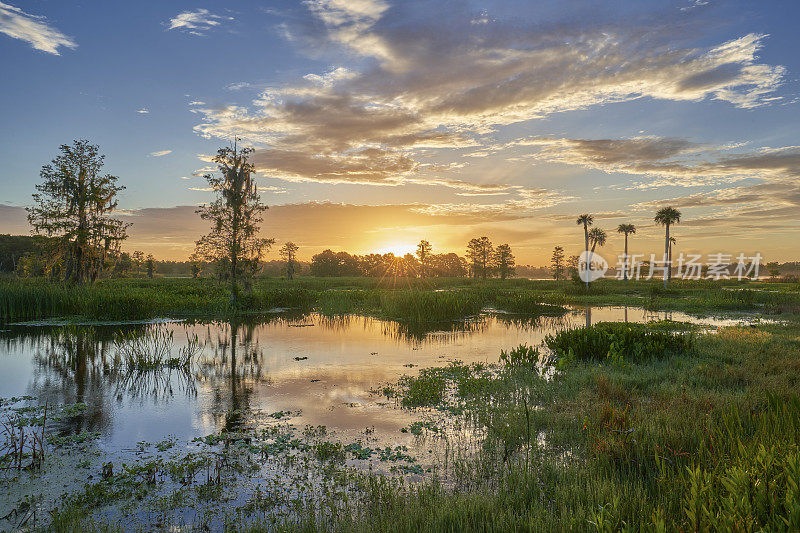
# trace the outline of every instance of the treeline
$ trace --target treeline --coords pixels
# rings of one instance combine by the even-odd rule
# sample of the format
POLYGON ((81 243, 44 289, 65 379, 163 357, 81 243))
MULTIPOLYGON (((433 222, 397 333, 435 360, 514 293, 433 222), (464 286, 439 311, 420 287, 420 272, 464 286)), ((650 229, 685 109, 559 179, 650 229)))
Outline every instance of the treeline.
POLYGON ((417 247, 415 254, 408 253, 403 256, 396 256, 392 253, 378 254, 355 255, 343 251, 335 252, 329 249, 313 256, 310 266, 310 275, 323 277, 346 276, 391 277, 472 277, 477 278, 500 277, 504 279, 514 275, 515 261, 510 245, 505 244, 494 247, 486 236, 470 240, 467 246, 466 258, 454 253, 434 253, 431 244, 425 240, 421 240, 417 247))
POLYGON ((44 237, 21 236, 17 235, 0 234, 0 272, 9 273, 17 271, 18 266, 23 258, 36 254, 42 249, 45 241, 44 237))
POLYGON ((396 256, 392 253, 380 254, 352 255, 344 251, 336 252, 326 250, 313 256, 309 270, 311 275, 324 277, 347 276, 358 276, 381 277, 387 276, 400 277, 464 277, 468 275, 469 269, 467 260, 454 253, 432 254, 426 258, 424 264, 417 256, 410 254, 400 257, 396 256))

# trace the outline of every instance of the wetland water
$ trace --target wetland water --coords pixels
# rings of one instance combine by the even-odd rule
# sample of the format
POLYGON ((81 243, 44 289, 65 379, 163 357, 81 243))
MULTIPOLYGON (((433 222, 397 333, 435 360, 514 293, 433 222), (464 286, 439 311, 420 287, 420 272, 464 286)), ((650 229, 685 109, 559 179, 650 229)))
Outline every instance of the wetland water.
POLYGON ((465 322, 430 331, 405 328, 395 322, 356 316, 329 318, 315 314, 299 316, 276 315, 265 321, 232 323, 220 322, 200 323, 170 322, 158 324, 73 326, 11 326, 0 335, 0 398, 30 396, 51 405, 85 403, 85 411, 69 420, 63 431, 99 431, 101 445, 110 451, 128 448, 140 441, 154 441, 172 437, 187 440, 258 422, 259 416, 282 412, 295 414, 293 423, 325 426, 343 432, 359 432, 369 427, 379 434, 395 437, 414 415, 396 408, 374 391, 405 374, 414 374, 417 367, 439 366, 449 361, 496 363, 501 350, 524 344, 539 345, 546 334, 592 322, 625 320, 640 322, 663 319, 718 325, 737 322, 720 319, 699 319, 679 313, 648 312, 641 309, 601 308, 573 310, 562 317, 525 318, 518 315, 490 313, 465 322), (199 345, 190 370, 172 369, 153 370, 132 376, 114 371, 115 337, 121 330, 132 336, 147 335, 158 328, 171 334, 171 350, 175 355, 196 337, 199 345))
MULTIPOLYGON (((14 406, 80 406, 53 422, 61 438, 90 433, 96 462, 125 462, 153 443, 171 443, 158 449, 193 450, 193 439, 247 430, 260 430, 282 424, 296 428, 325 426, 328 438, 342 443, 367 442, 378 448, 403 446, 403 452, 420 459, 418 465, 435 463, 433 446, 405 428, 421 418, 421 411, 404 409, 380 392, 385 385, 394 383, 405 374, 415 374, 419 368, 443 365, 450 361, 496 363, 501 350, 524 344, 539 345, 548 333, 601 321, 643 322, 668 319, 714 326, 742 322, 738 320, 699 319, 680 313, 649 312, 637 308, 601 307, 573 310, 560 317, 536 317, 490 312, 466 321, 426 330, 406 327, 394 322, 359 316, 331 318, 316 314, 294 315, 286 311, 258 321, 224 322, 164 322, 148 324, 76 325, 9 325, 0 334, 0 398, 21 398, 14 406), (162 342, 143 346, 166 351, 168 358, 191 352, 191 364, 178 368, 157 368, 133 372, 120 370, 120 345, 156 336, 162 342)), ((51 479, 20 484, 20 489, 51 494, 77 488, 84 476, 70 477, 69 483, 51 474, 51 479)), ((6 491, 1 517, 19 503, 22 493, 6 491)), ((349 461, 357 467, 376 462, 349 461)))

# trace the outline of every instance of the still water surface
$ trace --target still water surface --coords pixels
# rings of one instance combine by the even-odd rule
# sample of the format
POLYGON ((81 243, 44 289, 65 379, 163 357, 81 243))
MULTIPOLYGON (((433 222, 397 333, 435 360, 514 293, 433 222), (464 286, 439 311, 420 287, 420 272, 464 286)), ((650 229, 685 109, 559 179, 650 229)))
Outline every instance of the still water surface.
POLYGON ((295 315, 281 313, 260 321, 191 323, 171 322, 153 324, 73 326, 13 325, 0 332, 0 397, 32 396, 35 402, 52 405, 87 404, 85 411, 65 420, 62 433, 100 432, 99 446, 109 453, 128 450, 141 441, 156 442, 172 437, 184 442, 196 438, 276 421, 276 413, 286 412, 297 427, 325 425, 343 438, 369 431, 379 440, 396 443, 406 438, 399 430, 416 418, 413 412, 399 408, 378 391, 405 374, 415 374, 418 368, 442 365, 449 361, 496 363, 501 349, 509 349, 521 344, 536 345, 556 330, 602 321, 642 322, 667 319, 718 326, 736 322, 722 319, 699 319, 680 313, 655 313, 633 308, 601 307, 590 309, 575 309, 561 317, 529 317, 491 312, 467 321, 430 330, 414 330, 389 321, 357 316, 330 318, 315 314, 295 315), (114 371, 115 340, 122 330, 133 336, 150 334, 157 328, 170 333, 175 355, 195 337, 200 348, 189 371, 170 369, 131 375, 114 371))

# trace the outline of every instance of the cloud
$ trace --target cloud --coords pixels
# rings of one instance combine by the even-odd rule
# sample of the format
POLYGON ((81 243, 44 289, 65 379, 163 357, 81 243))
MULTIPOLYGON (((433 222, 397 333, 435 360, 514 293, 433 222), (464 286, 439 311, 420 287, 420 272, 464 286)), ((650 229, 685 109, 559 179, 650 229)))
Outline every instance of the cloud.
POLYGON ((494 217, 505 220, 524 218, 531 216, 534 210, 551 207, 575 199, 562 193, 545 189, 518 189, 513 192, 518 196, 502 203, 485 204, 463 203, 445 203, 416 207, 418 212, 430 215, 459 215, 480 217, 494 217))
POLYGON ((149 156, 152 157, 161 157, 169 154, 172 153, 172 150, 162 150, 160 151, 155 151, 150 153, 149 156))
MULTIPOLYGON (((475 228, 485 224, 509 224, 528 218, 531 214, 517 210, 445 209, 429 209, 427 204, 363 205, 323 202, 307 202, 271 206, 265 214, 260 234, 301 243, 303 258, 327 248, 357 252, 374 251, 391 230, 392 235, 408 234, 409 243, 434 235, 440 244, 449 234, 454 240, 448 245, 461 251, 464 232, 485 230, 475 228)), ((209 231, 209 224, 198 216, 196 206, 178 206, 165 208, 148 208, 117 211, 116 216, 126 222, 132 223, 124 249, 142 249, 164 258, 185 259, 193 250, 195 241, 209 231)), ((13 233, 26 234, 31 233, 24 208, 0 205, 0 226, 13 233)), ((280 193, 280 188, 267 187, 272 193, 280 193)))
POLYGON ((149 114, 150 112, 148 108, 142 108, 136 111, 139 114, 149 114))
POLYGON ((60 56, 59 47, 74 49, 78 46, 75 41, 47 23, 44 17, 29 14, 14 6, 0 2, 0 33, 4 33, 10 37, 28 42, 34 49, 60 56))
POLYGON ((247 82, 238 82, 236 83, 232 83, 225 86, 225 89, 229 91, 235 91, 251 87, 251 84, 247 82))
POLYGON ((657 201, 643 202, 636 205, 636 209, 647 209, 668 204, 678 208, 713 208, 717 207, 730 208, 725 213, 727 218, 737 218, 742 217, 766 219, 778 217, 796 220, 798 209, 800 209, 800 184, 788 182, 781 183, 763 183, 754 185, 729 188, 699 193, 657 201))
MULTIPOLYGON (((294 204, 272 205, 265 214, 261 232, 263 236, 276 237, 278 241, 291 240, 302 245, 301 255, 306 258, 326 248, 356 252, 374 251, 380 242, 385 242, 387 232, 397 235, 409 231, 414 234, 408 239, 414 243, 424 236, 436 235, 440 243, 444 235, 457 235, 451 247, 461 250, 465 242, 462 237, 464 231, 471 231, 476 225, 512 223, 527 216, 520 213, 508 212, 487 212, 451 211, 427 212, 421 204, 381 205, 361 205, 324 202, 307 202, 294 204)), ((168 208, 148 208, 130 211, 119 218, 132 223, 126 248, 153 250, 160 257, 186 258, 192 251, 196 240, 209 230, 208 222, 201 220, 194 206, 177 206, 168 208)))
POLYGON ((711 190, 663 199, 640 202, 631 206, 630 213, 649 212, 665 205, 671 205, 677 208, 697 210, 703 218, 688 225, 700 227, 715 224, 735 225, 744 223, 749 232, 755 226, 763 228, 776 221, 785 220, 795 221, 800 207, 800 145, 775 148, 764 147, 740 152, 742 146, 735 144, 720 147, 694 143, 684 139, 651 137, 627 139, 576 139, 539 137, 524 140, 517 143, 540 149, 532 156, 544 161, 574 165, 606 172, 647 176, 645 181, 615 187, 626 189, 642 189, 667 186, 692 187, 705 187, 711 190))
POLYGON ((628 188, 649 188, 669 185, 691 187, 735 182, 747 179, 767 180, 774 181, 800 179, 800 147, 762 148, 741 153, 729 153, 738 145, 718 147, 694 143, 684 139, 656 137, 646 137, 627 139, 578 139, 539 137, 525 140, 518 143, 541 149, 533 157, 540 160, 579 166, 611 173, 622 173, 648 176, 650 180, 634 184, 628 188))
MULTIPOLYGON (((659 12, 637 20, 575 15, 560 21, 521 16, 510 19, 495 18, 484 12, 471 12, 465 2, 444 2, 421 14, 409 3, 372 0, 310 0, 305 3, 309 15, 291 28, 292 38, 310 53, 347 52, 336 56, 349 64, 333 64, 321 74, 309 73, 284 86, 268 88, 250 103, 192 109, 203 118, 195 129, 202 137, 228 139, 239 136, 257 146, 255 161, 260 171, 285 180, 390 184, 412 177, 435 178, 441 168, 427 169, 421 159, 429 150, 453 158, 489 156, 494 148, 490 136, 508 126, 557 113, 643 98, 676 101, 718 100, 746 109, 770 103, 785 77, 785 67, 761 64, 757 55, 767 36, 753 33, 711 45, 697 43, 707 22, 699 13, 707 10, 659 12), (475 149, 459 156, 456 150, 469 147, 475 149)), ((641 150, 689 150, 689 146, 641 143, 641 150)))
POLYGON ((233 17, 214 14, 206 9, 199 9, 192 11, 185 11, 177 15, 168 21, 168 30, 172 30, 176 29, 197 36, 204 36, 207 31, 220 25, 224 22, 234 20, 233 17))

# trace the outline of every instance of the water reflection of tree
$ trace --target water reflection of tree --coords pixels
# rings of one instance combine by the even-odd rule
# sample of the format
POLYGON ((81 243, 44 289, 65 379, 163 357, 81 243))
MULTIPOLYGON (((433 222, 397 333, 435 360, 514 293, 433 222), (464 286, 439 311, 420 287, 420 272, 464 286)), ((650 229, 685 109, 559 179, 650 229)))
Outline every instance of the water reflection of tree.
POLYGON ((526 330, 532 330, 542 328, 562 328, 565 322, 564 315, 543 315, 496 313, 490 313, 464 320, 454 321, 419 323, 411 323, 379 319, 355 315, 323 316, 314 317, 321 328, 335 331, 350 332, 357 326, 366 331, 378 327, 381 334, 398 342, 419 346, 425 344, 449 344, 469 336, 486 332, 491 327, 493 319, 506 326, 526 330))
POLYGON ((198 366, 198 376, 212 388, 212 407, 210 415, 215 423, 221 430, 229 432, 239 430, 251 417, 251 403, 255 383, 266 381, 262 367, 263 355, 256 334, 257 327, 264 324, 254 321, 240 321, 234 320, 227 323, 216 324, 214 330, 209 325, 206 338, 206 346, 211 350, 211 355, 203 359, 198 366))
POLYGON ((389 320, 385 320, 357 315, 343 315, 329 316, 319 315, 312 318, 323 329, 347 333, 352 332, 356 327, 360 327, 363 331, 375 330, 380 331, 381 335, 392 339, 400 343, 410 344, 415 346, 430 343, 447 343, 464 336, 484 331, 490 326, 484 317, 478 317, 470 320, 421 323, 411 323, 389 320))
POLYGON ((258 385, 269 381, 262 344, 269 342, 270 326, 281 328, 309 325, 350 335, 359 330, 389 337, 399 343, 414 345, 447 345, 468 336, 484 333, 497 324, 520 329, 563 328, 565 317, 500 313, 483 315, 464 321, 424 324, 412 324, 360 316, 325 317, 321 315, 285 314, 226 322, 197 322, 179 325, 87 326, 17 329, 0 335, 9 352, 31 353, 34 364, 33 375, 27 393, 53 405, 86 403, 85 411, 65 421, 69 432, 109 430, 114 403, 135 399, 139 401, 168 402, 177 394, 196 394, 199 385, 210 392, 211 406, 206 412, 220 430, 233 431, 252 420, 254 399, 258 385), (196 359, 189 372, 167 367, 135 372, 126 371, 114 349, 115 336, 124 330, 128 335, 145 336, 164 326, 180 333, 184 328, 191 334, 199 328, 203 354, 196 359))
POLYGON ((107 407, 113 393, 108 385, 108 369, 112 358, 111 350, 112 340, 100 330, 91 327, 74 326, 42 331, 33 353, 34 367, 32 380, 28 388, 28 394, 36 398, 39 403, 53 405, 86 403, 86 409, 61 421, 64 433, 78 433, 82 431, 105 431, 112 421, 107 407))
POLYGON ((549 330, 556 330, 563 329, 568 322, 566 315, 531 315, 509 314, 498 314, 494 316, 498 321, 509 327, 513 327, 525 331, 530 331, 542 329, 549 330))
POLYGON ((167 367, 145 370, 132 370, 125 367, 114 350, 115 340, 120 332, 141 336, 148 335, 156 325, 137 325, 133 326, 67 326, 51 328, 40 328, 33 332, 24 333, 21 337, 30 339, 31 351, 34 364, 32 379, 27 392, 41 403, 47 402, 50 406, 80 403, 86 404, 86 409, 61 421, 64 433, 77 433, 83 431, 106 431, 111 423, 112 402, 121 402, 124 398, 159 402, 173 396, 177 390, 187 394, 195 394, 194 376, 189 371, 167 367))
MULTIPOLYGON (((264 324, 263 320, 209 324, 202 348, 211 355, 203 356, 188 369, 172 368, 168 365, 144 370, 128 369, 117 355, 114 346, 118 334, 123 331, 129 335, 144 336, 164 325, 108 326, 71 326, 19 329, 4 334, 2 339, 8 352, 17 351, 30 355, 34 364, 31 381, 25 391, 39 402, 54 405, 86 404, 85 410, 62 421, 65 434, 86 431, 108 432, 112 419, 113 404, 128 400, 167 402, 177 394, 197 395, 197 382, 207 382, 211 389, 214 405, 213 414, 222 429, 232 431, 243 423, 249 410, 255 382, 264 381, 261 348, 255 339, 258 326, 264 324)), ((266 322, 283 322, 289 320, 285 317, 271 317, 266 322)))

